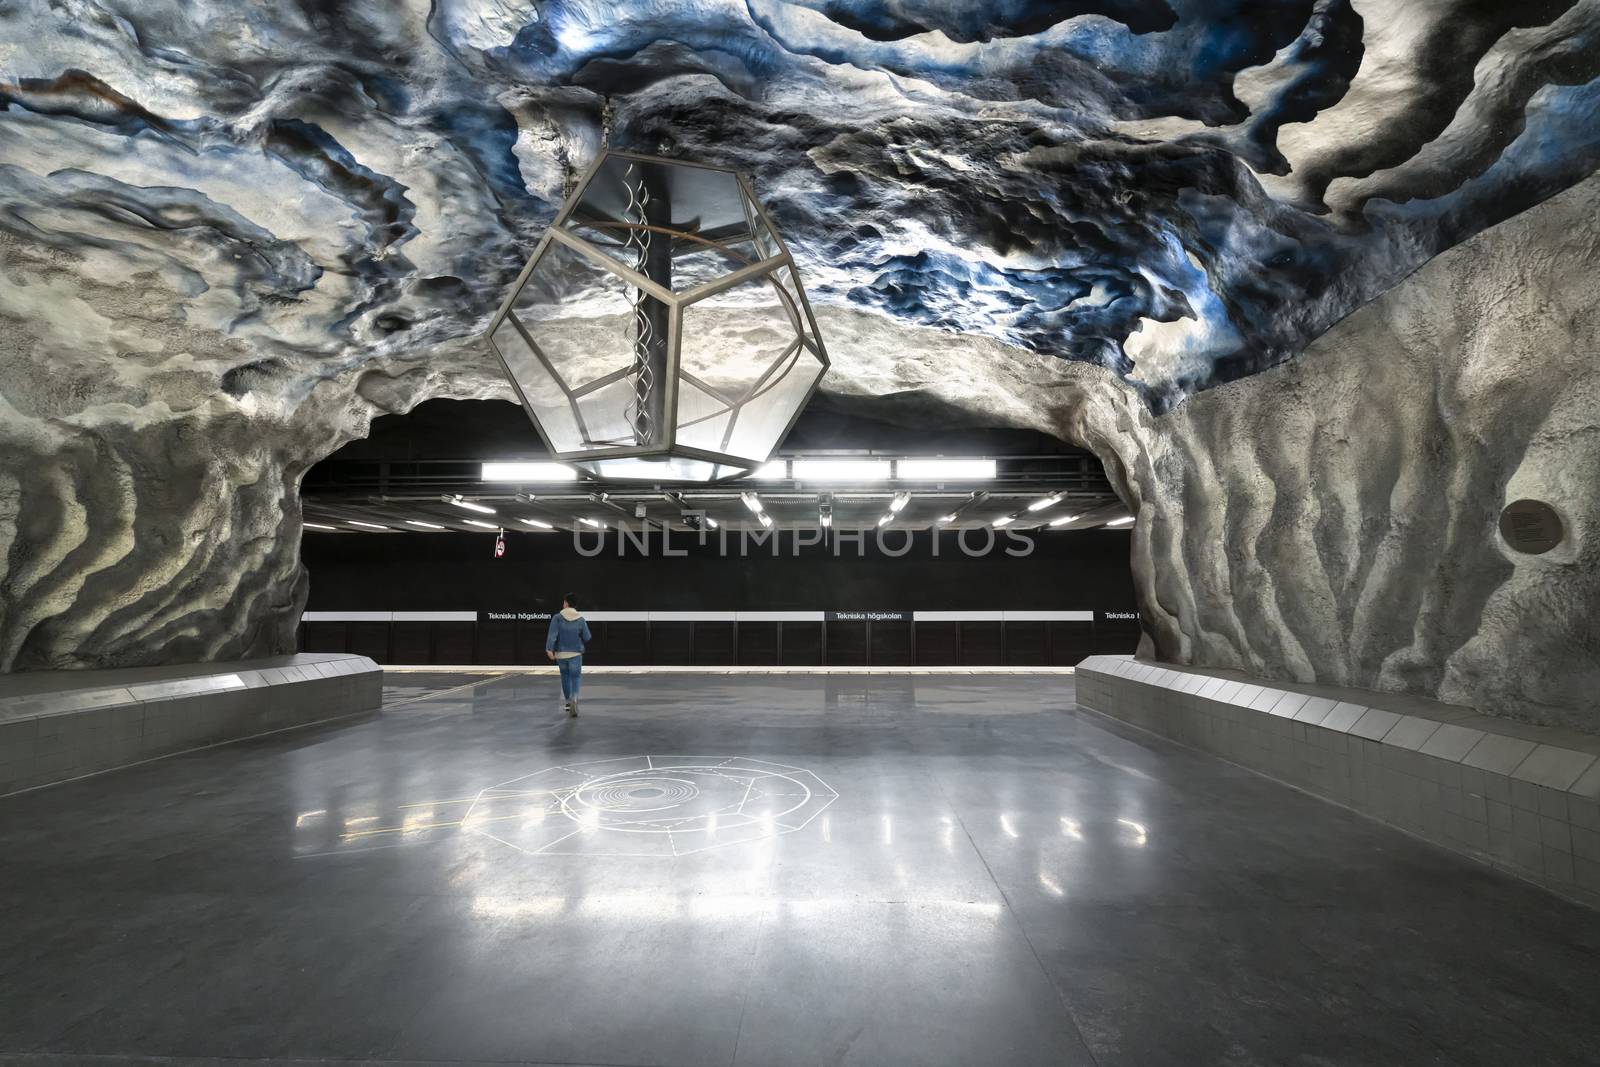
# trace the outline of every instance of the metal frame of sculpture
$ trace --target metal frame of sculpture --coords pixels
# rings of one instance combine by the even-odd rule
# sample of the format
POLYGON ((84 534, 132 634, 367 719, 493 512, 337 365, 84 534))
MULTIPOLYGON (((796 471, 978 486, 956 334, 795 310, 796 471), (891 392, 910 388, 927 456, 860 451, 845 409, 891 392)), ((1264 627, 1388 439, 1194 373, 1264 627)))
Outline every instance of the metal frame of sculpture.
POLYGON ((793 260, 745 176, 726 168, 609 150, 592 163, 560 210, 490 324, 486 337, 554 458, 606 480, 710 482, 746 474, 767 461, 794 424, 828 367, 828 358, 793 260), (617 354, 594 352, 593 331, 618 328, 617 354), (702 308, 723 318, 697 331, 702 308), (581 314, 572 305, 586 301, 596 306, 581 314))

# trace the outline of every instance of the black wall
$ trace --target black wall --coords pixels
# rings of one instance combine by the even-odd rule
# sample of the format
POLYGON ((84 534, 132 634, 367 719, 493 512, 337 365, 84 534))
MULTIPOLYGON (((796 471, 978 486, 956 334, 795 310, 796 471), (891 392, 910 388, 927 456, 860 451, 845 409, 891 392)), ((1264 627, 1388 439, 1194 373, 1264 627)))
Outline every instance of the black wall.
MULTIPOLYGON (((953 532, 941 533, 939 556, 932 556, 932 534, 917 531, 911 552, 897 559, 880 552, 871 531, 865 533, 861 553, 851 544, 809 546, 793 556, 793 532, 784 532, 775 558, 770 545, 747 544, 749 555, 740 557, 738 533, 729 534, 727 556, 721 555, 716 533, 701 547, 695 534, 674 532, 671 545, 685 557, 663 557, 659 531, 653 534, 646 557, 630 542, 619 557, 616 532, 608 532, 604 552, 589 559, 577 553, 570 533, 506 534, 507 556, 493 558, 494 534, 327 534, 307 531, 301 552, 311 578, 309 610, 553 610, 566 590, 580 593, 589 609, 648 610, 1053 609, 1136 610, 1126 531, 1031 533, 1034 551, 1024 558, 1005 554, 1024 546, 997 531, 994 549, 978 559, 964 555, 953 532)), ((887 548, 899 550, 906 534, 892 531, 884 535, 887 548)), ((986 543, 982 531, 972 531, 966 542, 975 552, 986 543)), ((599 541, 586 534, 581 543, 591 550, 599 541)))
MULTIPOLYGON (((745 543, 732 531, 723 550, 718 535, 673 534, 671 547, 685 555, 664 557, 659 530, 649 542, 649 554, 610 531, 598 555, 581 555, 570 534, 507 534, 507 555, 493 558, 494 534, 305 534, 302 555, 312 577, 308 611, 477 611, 481 622, 390 623, 314 622, 302 627, 302 646, 312 651, 356 651, 390 663, 541 663, 545 623, 488 621, 487 613, 547 612, 559 607, 563 591, 577 592, 587 610, 747 611, 752 610, 1083 610, 1095 612, 1095 622, 994 622, 666 623, 598 622, 589 662, 812 664, 1072 664, 1091 652, 1132 652, 1138 639, 1127 532, 1103 531, 997 535, 991 551, 970 557, 952 532, 942 533, 935 557, 932 533, 918 532, 904 556, 883 552, 869 530, 858 545, 842 539, 795 549, 793 532, 783 533, 776 545, 745 543)), ((890 553, 903 548, 905 533, 885 534, 890 553)), ((975 530, 966 543, 976 554, 988 540, 975 530)), ((590 552, 601 543, 592 533, 581 540, 590 552)))

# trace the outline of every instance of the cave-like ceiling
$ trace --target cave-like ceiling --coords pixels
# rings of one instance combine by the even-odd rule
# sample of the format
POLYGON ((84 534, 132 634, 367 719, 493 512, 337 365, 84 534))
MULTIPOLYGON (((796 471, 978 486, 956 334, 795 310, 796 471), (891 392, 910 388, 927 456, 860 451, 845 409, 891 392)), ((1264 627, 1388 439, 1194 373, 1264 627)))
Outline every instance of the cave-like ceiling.
MULTIPOLYGON (((545 0, 323 0, 241 5, 201 0, 9 0, 0 4, 0 230, 71 253, 102 279, 150 274, 181 297, 174 318, 211 324, 257 357, 284 350, 335 360, 355 352, 420 350, 479 332, 580 168, 602 142, 745 169, 791 244, 817 304, 849 306, 1115 369, 1160 409, 1186 393, 1289 359, 1321 331, 1443 249, 1571 184, 1600 166, 1600 4, 1589 0, 1077 0, 886 0, 545 0)), ((47 285, 32 303, 63 295, 47 285)))

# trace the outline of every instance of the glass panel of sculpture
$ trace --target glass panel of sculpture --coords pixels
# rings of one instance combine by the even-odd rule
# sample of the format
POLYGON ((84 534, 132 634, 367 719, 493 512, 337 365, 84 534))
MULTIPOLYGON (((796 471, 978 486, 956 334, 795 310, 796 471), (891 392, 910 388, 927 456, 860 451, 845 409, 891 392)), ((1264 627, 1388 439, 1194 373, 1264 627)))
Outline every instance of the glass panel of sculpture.
POLYGON ((730 171, 622 153, 607 153, 564 206, 557 233, 551 234, 490 336, 534 419, 558 456, 601 478, 707 482, 744 473, 768 459, 826 368, 826 355, 790 256, 741 178, 730 171))

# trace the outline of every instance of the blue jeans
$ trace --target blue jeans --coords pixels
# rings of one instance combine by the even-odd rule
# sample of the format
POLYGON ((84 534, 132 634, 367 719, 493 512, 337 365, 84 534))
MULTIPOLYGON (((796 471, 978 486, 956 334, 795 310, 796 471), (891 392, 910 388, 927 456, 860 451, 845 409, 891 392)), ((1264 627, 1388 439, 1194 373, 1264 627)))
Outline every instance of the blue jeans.
POLYGON ((577 698, 581 682, 581 673, 582 659, 581 655, 573 657, 563 658, 557 660, 561 686, 564 699, 572 700, 577 698))

